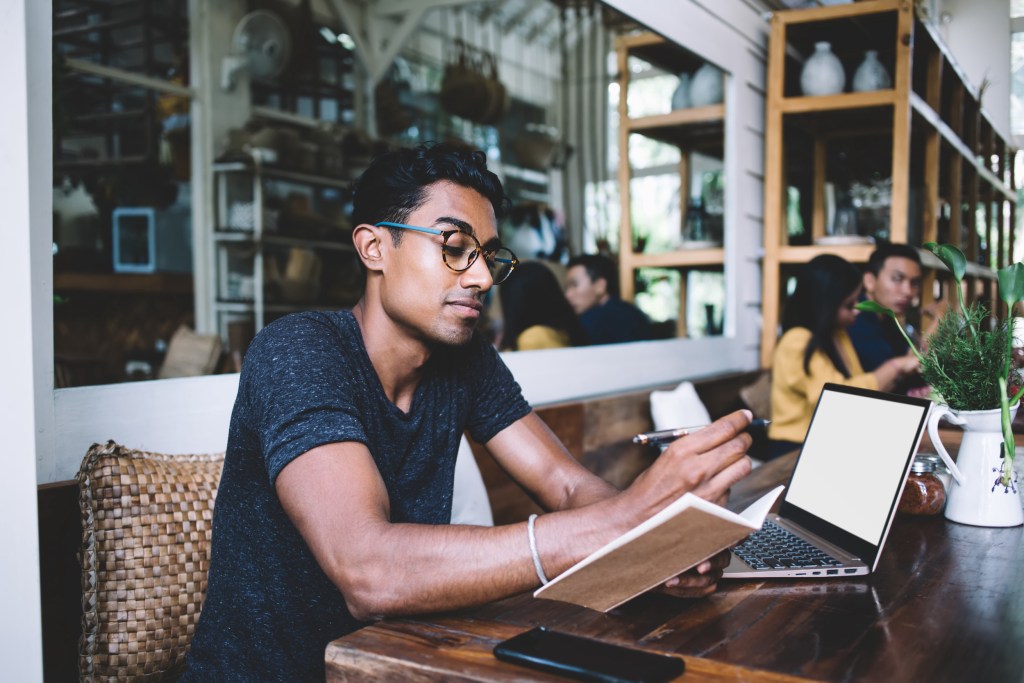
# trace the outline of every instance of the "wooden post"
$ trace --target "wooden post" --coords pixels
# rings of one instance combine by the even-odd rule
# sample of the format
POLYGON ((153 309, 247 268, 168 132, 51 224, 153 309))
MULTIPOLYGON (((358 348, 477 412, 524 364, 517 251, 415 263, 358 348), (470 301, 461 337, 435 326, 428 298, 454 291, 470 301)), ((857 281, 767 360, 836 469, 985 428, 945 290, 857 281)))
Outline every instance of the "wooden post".
POLYGON ((784 198, 786 182, 783 172, 784 133, 781 106, 784 93, 784 71, 786 40, 786 25, 781 15, 777 13, 772 16, 768 58, 765 151, 764 245, 762 301, 761 366, 765 368, 770 366, 777 333, 779 318, 780 266, 780 253, 785 231, 785 205, 784 198))
POLYGON ((618 133, 620 160, 618 172, 620 194, 619 282, 621 299, 632 301, 634 297, 633 258, 633 240, 631 220, 631 200, 630 187, 631 173, 628 154, 629 147, 628 104, 629 73, 628 68, 628 50, 621 40, 617 46, 617 60, 619 91, 618 113, 619 117, 619 129, 618 133))
POLYGON ((909 96, 911 88, 914 17, 912 3, 901 3, 898 11, 896 52, 894 74, 894 95, 892 140, 893 144, 891 173, 892 181, 890 215, 890 238, 893 242, 906 243, 908 238, 908 221, 910 181, 910 136, 911 114, 909 96))

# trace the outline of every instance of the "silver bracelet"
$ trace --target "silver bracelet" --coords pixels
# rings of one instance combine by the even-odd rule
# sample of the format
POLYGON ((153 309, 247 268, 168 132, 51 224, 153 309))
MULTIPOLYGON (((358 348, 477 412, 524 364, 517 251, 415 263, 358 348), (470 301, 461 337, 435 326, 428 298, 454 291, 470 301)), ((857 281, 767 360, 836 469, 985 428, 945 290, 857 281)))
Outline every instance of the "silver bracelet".
POLYGON ((549 581, 544 573, 537 548, 534 527, 535 521, 539 515, 531 514, 528 519, 528 539, 534 565, 537 575, 542 584, 545 585, 549 583, 549 581))

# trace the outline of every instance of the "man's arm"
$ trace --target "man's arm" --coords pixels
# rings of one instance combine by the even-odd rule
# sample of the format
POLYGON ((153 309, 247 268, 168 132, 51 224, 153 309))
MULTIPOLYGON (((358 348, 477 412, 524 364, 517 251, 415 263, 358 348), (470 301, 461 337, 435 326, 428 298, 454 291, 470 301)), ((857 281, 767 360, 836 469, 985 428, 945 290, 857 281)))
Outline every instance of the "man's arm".
MULTIPOLYGON (((353 441, 315 447, 286 466, 275 481, 280 502, 329 578, 339 587, 353 616, 360 618, 447 610, 491 601, 536 587, 537 582, 524 523, 492 528, 444 525, 392 524, 389 519, 389 503, 385 487, 366 447, 353 441)), ((630 488, 620 494, 579 465, 533 413, 502 431, 486 444, 502 465, 546 508, 555 510, 536 525, 538 547, 546 574, 555 576, 602 545, 644 520, 688 490, 714 500, 723 496, 730 486, 749 472, 749 460, 744 456, 751 439, 742 433, 750 414, 736 413, 693 435, 675 442, 630 488)))

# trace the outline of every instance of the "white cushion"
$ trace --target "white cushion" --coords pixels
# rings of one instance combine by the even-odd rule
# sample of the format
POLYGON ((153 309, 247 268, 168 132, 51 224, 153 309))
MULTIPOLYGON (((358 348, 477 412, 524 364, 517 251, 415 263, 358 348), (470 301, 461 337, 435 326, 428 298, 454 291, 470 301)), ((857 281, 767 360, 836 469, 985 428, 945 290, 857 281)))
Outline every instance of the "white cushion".
POLYGON ((461 440, 455 467, 451 523, 484 526, 494 526, 492 511, 483 479, 467 439, 464 435, 461 440))
POLYGON ((651 410, 652 419, 655 430, 662 430, 693 426, 704 425, 712 422, 709 413, 697 394, 694 385, 690 382, 682 382, 672 391, 653 391, 650 396, 651 410))

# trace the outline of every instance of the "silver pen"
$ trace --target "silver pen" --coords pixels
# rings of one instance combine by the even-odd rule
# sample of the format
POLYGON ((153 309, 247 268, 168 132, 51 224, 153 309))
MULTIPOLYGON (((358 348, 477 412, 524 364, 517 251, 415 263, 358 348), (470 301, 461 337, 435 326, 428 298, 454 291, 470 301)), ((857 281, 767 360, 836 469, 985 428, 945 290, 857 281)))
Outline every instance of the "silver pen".
MULTIPOLYGON (((660 445, 668 443, 682 437, 692 434, 709 426, 708 424, 642 433, 632 438, 634 443, 645 445, 660 445)), ((750 432, 761 430, 766 430, 771 420, 757 418, 751 421, 744 431, 750 432)))

